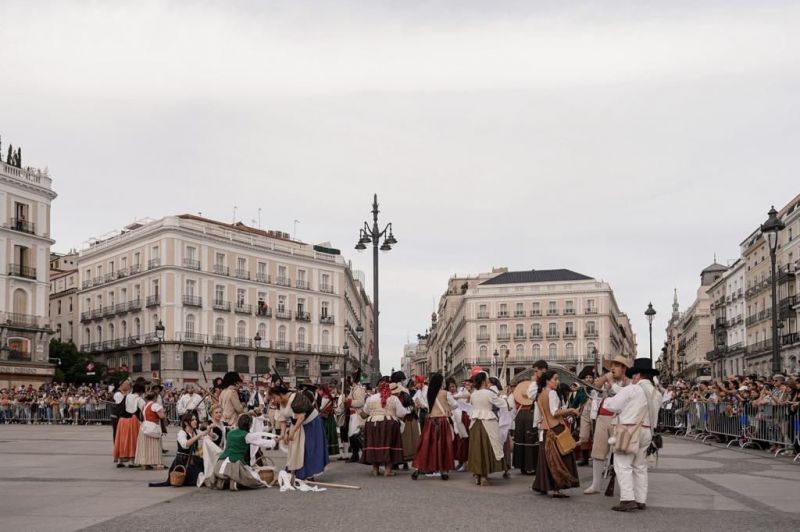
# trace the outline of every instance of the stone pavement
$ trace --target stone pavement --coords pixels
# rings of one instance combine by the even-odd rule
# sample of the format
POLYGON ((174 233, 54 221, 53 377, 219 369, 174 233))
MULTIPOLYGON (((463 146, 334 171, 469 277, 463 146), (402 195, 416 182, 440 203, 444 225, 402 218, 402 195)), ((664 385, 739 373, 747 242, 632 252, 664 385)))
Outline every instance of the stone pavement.
MULTIPOLYGON (((497 528, 615 530, 685 530, 712 527, 719 530, 783 530, 800 528, 800 465, 783 458, 773 458, 763 452, 734 450, 667 436, 658 468, 650 473, 650 497, 647 511, 622 515, 608 510, 614 501, 601 495, 584 496, 581 490, 571 490, 572 498, 557 501, 529 491, 531 478, 512 473, 511 480, 496 479, 488 489, 472 485, 470 475, 454 473, 448 482, 429 477, 413 482, 407 472, 391 479, 370 477, 366 466, 334 462, 321 480, 359 485, 360 491, 333 489, 323 493, 281 493, 276 489, 232 493, 190 488, 147 488, 147 482, 165 479, 165 472, 116 469, 110 459, 110 427, 17 426, 1 425, 0 434, 0 531, 76 530, 91 526, 95 530, 192 530, 236 526, 285 529, 372 530, 378 528, 419 526, 457 530, 497 528)), ((590 469, 581 467, 582 485, 587 486, 590 469)), ((169 464, 175 445, 170 437, 170 456, 164 460, 169 464)))

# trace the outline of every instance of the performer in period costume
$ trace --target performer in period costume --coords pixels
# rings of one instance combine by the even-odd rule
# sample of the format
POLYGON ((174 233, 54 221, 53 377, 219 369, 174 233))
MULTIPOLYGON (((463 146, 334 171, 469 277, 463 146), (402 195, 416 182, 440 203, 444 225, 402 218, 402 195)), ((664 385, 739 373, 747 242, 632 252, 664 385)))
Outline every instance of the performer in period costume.
POLYGON ((209 436, 212 442, 222 449, 224 450, 227 432, 228 428, 222 420, 222 406, 216 405, 211 408, 211 421, 209 424, 209 436))
POLYGON ((403 456, 403 451, 400 420, 407 412, 396 395, 392 395, 392 391, 399 391, 399 386, 396 382, 390 386, 390 377, 384 377, 378 382, 377 391, 367 399, 363 411, 363 415, 367 416, 364 431, 364 449, 362 462, 373 466, 372 474, 376 476, 380 475, 380 466, 384 465, 386 477, 397 475, 392 470, 394 464, 402 462, 403 456))
POLYGON ((545 495, 549 492, 553 492, 552 498, 565 498, 570 497, 560 491, 563 489, 579 486, 578 474, 573 451, 563 457, 556 444, 556 436, 561 432, 568 429, 565 425, 564 421, 567 416, 578 414, 577 410, 566 407, 559 397, 557 390, 559 383, 559 378, 557 372, 553 370, 547 370, 540 378, 537 384, 538 394, 535 400, 534 422, 538 425, 540 433, 539 441, 542 447, 539 452, 536 473, 532 489, 537 492, 545 495))
POLYGON ((250 468, 248 464, 251 454, 250 445, 263 445, 263 440, 258 433, 251 433, 252 418, 246 414, 239 415, 235 428, 227 432, 225 449, 219 456, 213 470, 213 474, 204 480, 205 485, 213 489, 223 489, 227 486, 232 491, 236 491, 241 487, 252 489, 265 487, 264 483, 260 480, 256 472, 250 468))
POLYGON ((238 418, 245 410, 240 400, 239 393, 239 388, 241 381, 239 374, 236 372, 228 372, 223 376, 221 385, 222 391, 219 397, 220 406, 222 407, 222 421, 228 425, 235 426, 238 418))
POLYGON ((472 376, 473 386, 473 391, 470 397, 470 403, 472 407, 471 424, 469 434, 469 456, 467 464, 467 469, 472 472, 477 484, 483 486, 488 486, 488 475, 495 472, 506 471, 504 447, 501 439, 498 418, 494 411, 508 410, 508 403, 494 391, 490 389, 490 381, 487 373, 481 371, 472 376))
POLYGON ((662 395, 654 386, 652 380, 660 372, 652 368, 652 361, 648 358, 637 358, 631 368, 627 369, 626 376, 632 380, 630 385, 623 388, 613 397, 607 399, 603 404, 604 408, 618 414, 618 422, 631 436, 632 448, 626 449, 614 448, 614 468, 620 488, 620 503, 611 509, 618 511, 645 510, 648 490, 648 475, 647 450, 652 440, 652 434, 657 422, 662 395))
POLYGON ((309 479, 323 472, 329 462, 327 446, 323 424, 317 410, 307 396, 300 392, 291 392, 283 386, 276 386, 270 389, 270 396, 277 398, 280 407, 278 420, 281 428, 281 436, 288 449, 287 470, 291 472, 293 476, 301 480, 309 479))
POLYGON ((142 382, 138 382, 133 385, 132 392, 125 395, 124 400, 124 408, 119 410, 119 419, 117 425, 117 431, 115 436, 114 453, 114 458, 118 463, 118 467, 122 467, 127 462, 131 467, 136 455, 136 448, 140 427, 139 415, 144 407, 145 403, 141 396, 145 393, 145 384, 142 382))
POLYGON ((419 419, 420 427, 424 428, 430 408, 427 400, 428 392, 428 385, 425 384, 425 378, 421 375, 416 375, 414 378, 414 393, 412 397, 417 414, 419 419))
POLYGON ((431 376, 427 391, 426 404, 431 405, 429 414, 425 423, 413 461, 414 470, 411 477, 416 480, 420 471, 427 473, 440 472, 442 480, 448 480, 450 470, 454 468, 453 447, 453 437, 449 419, 453 409, 457 408, 457 404, 450 394, 443 388, 444 378, 440 373, 436 373, 431 376))
POLYGON ((458 406, 453 415, 453 421, 457 436, 454 441, 454 458, 458 464, 457 471, 462 472, 466 471, 466 467, 469 455, 469 428, 471 424, 471 416, 472 407, 469 401, 472 389, 472 381, 469 379, 463 382, 462 387, 454 392, 453 396, 458 406))
POLYGON ((361 375, 361 371, 359 368, 350 379, 350 391, 345 401, 345 405, 349 413, 348 424, 348 436, 351 452, 351 456, 348 462, 355 463, 360 461, 359 453, 363 445, 362 436, 364 421, 360 414, 365 403, 367 394, 364 386, 360 383, 361 375))
POLYGON ((323 421, 323 425, 328 445, 328 453, 329 457, 340 454, 339 443, 339 435, 334 412, 336 404, 329 388, 325 385, 320 385, 317 391, 316 406, 323 421))
POLYGON ((538 360, 533 365, 532 379, 517 383, 514 392, 514 401, 517 409, 516 413, 514 431, 513 467, 518 468, 523 475, 530 475, 535 474, 539 449, 538 440, 538 430, 533 421, 533 398, 537 393, 538 388, 536 383, 541 376, 548 368, 547 362, 543 360, 538 360))
POLYGON ((403 371, 397 371, 391 375, 391 383, 397 385, 393 392, 406 410, 406 414, 402 419, 401 435, 403 447, 403 458, 399 465, 405 470, 409 470, 408 462, 413 459, 418 444, 420 433, 420 427, 410 392, 402 383, 407 379, 403 371))
MULTIPOLYGON (((577 466, 583 466, 588 465, 592 444, 593 422, 592 413, 594 401, 597 397, 597 391, 587 386, 580 386, 573 396, 570 403, 570 407, 577 409, 580 413, 579 417, 578 440, 578 445, 576 452, 577 466)), ((594 382, 594 366, 585 366, 577 377, 590 385, 594 382)))
MULTIPOLYGON (((120 383, 112 398, 113 402, 111 417, 112 427, 112 446, 116 439, 117 425, 122 412, 123 412, 125 407, 124 402, 125 397, 130 391, 131 387, 131 383, 130 379, 126 379, 120 383)), ((118 464, 118 467, 125 467, 123 465, 118 464)))
POLYGON ((594 386, 603 390, 602 399, 598 408, 591 453, 593 478, 592 484, 583 492, 588 495, 596 494, 602 492, 603 471, 606 461, 610 455, 610 447, 608 441, 613 435, 612 421, 614 413, 603 407, 604 401, 622 390, 624 386, 628 385, 629 380, 625 375, 626 370, 632 366, 632 358, 622 355, 618 355, 612 359, 603 361, 603 367, 609 372, 596 379, 594 386))
POLYGON ((206 408, 203 395, 196 392, 194 386, 191 384, 187 384, 185 393, 181 395, 176 406, 176 411, 179 416, 189 413, 196 413, 199 421, 206 421, 207 417, 206 408))
POLYGON ((142 410, 143 423, 141 425, 137 439, 135 459, 134 461, 137 466, 143 466, 147 469, 163 469, 164 467, 161 462, 162 448, 161 430, 158 437, 154 437, 145 430, 149 422, 157 425, 160 430, 161 427, 161 423, 165 418, 164 408, 156 402, 157 392, 152 390, 145 396, 146 404, 142 410))
MULTIPOLYGON (((196 415, 192 413, 185 413, 181 418, 181 429, 177 435, 177 451, 176 456, 169 469, 169 474, 177 467, 182 465, 185 469, 185 476, 183 486, 197 486, 198 476, 203 472, 204 466, 203 459, 200 455, 200 442, 208 433, 208 431, 198 431, 198 420, 196 415)), ((168 474, 167 480, 163 482, 149 484, 150 487, 156 487, 171 486, 168 474)))

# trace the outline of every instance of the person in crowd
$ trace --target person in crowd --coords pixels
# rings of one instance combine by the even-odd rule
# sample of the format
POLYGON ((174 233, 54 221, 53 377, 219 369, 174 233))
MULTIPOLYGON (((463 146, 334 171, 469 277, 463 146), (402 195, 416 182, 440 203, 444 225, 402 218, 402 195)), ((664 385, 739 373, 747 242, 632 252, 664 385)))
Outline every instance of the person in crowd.
POLYGON ((430 412, 425 423, 412 464, 415 469, 411 477, 416 480, 420 472, 441 474, 442 480, 448 480, 450 470, 454 468, 453 447, 453 437, 449 419, 453 410, 457 407, 457 403, 444 387, 444 378, 440 373, 436 373, 431 376, 427 389, 426 405, 430 405, 430 412))
POLYGON ((140 381, 133 384, 132 391, 124 396, 123 402, 124 406, 119 411, 119 417, 115 438, 113 455, 118 468, 127 464, 131 467, 136 456, 136 447, 141 423, 139 417, 145 405, 143 397, 146 390, 145 383, 140 381))
POLYGON ((423 375, 414 375, 414 393, 412 398, 414 403, 415 409, 418 415, 420 427, 424 428, 430 408, 427 401, 428 391, 428 386, 423 375))
POLYGON ((400 388, 398 384, 394 382, 390 387, 390 377, 383 377, 378 381, 377 391, 366 400, 362 415, 367 416, 364 431, 364 449, 362 462, 372 465, 372 474, 376 476, 380 475, 380 466, 384 465, 384 475, 387 477, 396 476, 392 466, 403 461, 403 451, 400 418, 404 417, 407 412, 396 395, 391 392, 399 392, 400 388))
POLYGON ((239 387, 241 383, 240 375, 236 372, 229 372, 224 375, 221 382, 222 391, 219 397, 219 402, 222 409, 222 420, 228 425, 235 426, 239 417, 244 411, 244 407, 240 401, 239 392, 239 387))
POLYGON ((280 436, 288 448, 287 470, 291 472, 293 477, 301 480, 312 479, 323 472, 329 461, 324 429, 322 422, 315 407, 305 394, 298 392, 291 392, 283 386, 278 385, 270 388, 270 396, 278 401, 279 409, 280 436))
POLYGON ((124 379, 119 385, 113 396, 113 404, 111 413, 112 431, 112 441, 116 440, 117 427, 121 414, 125 407, 124 402, 126 395, 130 392, 131 384, 130 379, 124 379))
MULTIPOLYGON (((208 435, 209 431, 198 431, 198 419, 195 413, 184 413, 180 420, 181 428, 177 435, 177 449, 176 456, 169 469, 170 475, 179 465, 186 469, 183 486, 196 486, 200 474, 204 468, 203 459, 200 453, 200 442, 208 435)), ((168 473, 167 481, 149 484, 150 487, 156 487, 171 486, 168 473)))
POLYGON ((472 388, 472 381, 468 379, 463 383, 462 388, 450 392, 454 399, 456 400, 457 408, 453 413, 453 424, 457 434, 454 438, 454 457, 456 461, 456 470, 459 472, 465 472, 469 455, 469 430, 471 423, 470 414, 473 408, 469 402, 472 388))
POLYGON ((216 405, 211 408, 211 416, 208 428, 211 441, 224 450, 225 446, 227 432, 229 428, 222 420, 222 406, 216 405))
POLYGON ((365 403, 367 395, 366 388, 360 383, 361 377, 361 371, 359 368, 348 380, 350 391, 345 401, 345 407, 349 413, 348 422, 348 437, 351 453, 349 462, 354 463, 360 462, 360 451, 363 445, 362 438, 362 433, 364 421, 361 415, 361 411, 365 403))
POLYGON ((632 449, 625 449, 615 446, 614 455, 614 468, 620 488, 620 503, 611 509, 617 511, 626 512, 634 510, 645 510, 648 490, 648 475, 647 452, 650 445, 661 402, 661 394, 653 387, 652 379, 660 372, 652 368, 652 360, 648 358, 637 358, 631 368, 626 369, 626 375, 631 381, 632 385, 626 387, 603 403, 605 408, 619 415, 618 426, 632 434, 631 441, 637 444, 632 449))
POLYGON ((509 411, 508 403, 495 391, 490 389, 491 383, 487 373, 483 371, 473 372, 472 380, 473 384, 473 391, 470 397, 470 403, 472 407, 471 424, 469 432, 469 455, 466 469, 472 473, 476 483, 481 486, 489 486, 488 475, 497 472, 506 472, 504 441, 501 438, 497 412, 504 410, 509 411))
POLYGON ((552 498, 569 498, 562 490, 579 486, 577 470, 573 451, 563 457, 559 450, 556 441, 556 436, 565 430, 569 430, 564 421, 569 415, 578 416, 578 410, 564 407, 564 402, 557 392, 560 383, 558 373, 554 370, 547 370, 540 378, 537 384, 537 396, 535 400, 534 420, 540 432, 539 440, 542 447, 539 452, 536 473, 532 489, 537 492, 545 495, 552 492, 552 498))
POLYGON ((147 469, 163 469, 164 467, 161 461, 162 450, 161 423, 165 418, 164 408, 156 400, 159 391, 151 389, 145 396, 145 405, 142 409, 142 414, 143 422, 140 427, 136 445, 135 462, 136 466, 143 466, 147 469), (148 432, 148 422, 157 425, 159 429, 159 436, 154 436, 148 432))
MULTIPOLYGON (((569 406, 579 411, 578 446, 576 449, 576 458, 579 456, 578 466, 585 466, 589 464, 589 457, 592 445, 593 418, 593 406, 597 397, 597 391, 589 386, 584 385, 579 387, 570 402, 569 406)), ((594 381, 594 366, 585 366, 577 377, 591 386, 594 381)), ((594 415, 596 418, 596 409, 594 415)))
POLYGON ((317 391, 316 400, 316 406, 322 420, 328 446, 328 456, 331 457, 339 454, 339 442, 338 429, 334 413, 335 403, 329 387, 326 385, 320 385, 317 391))
POLYGON ((213 489, 223 489, 227 488, 232 491, 237 491, 241 487, 249 489, 256 489, 266 486, 249 466, 250 453, 250 445, 261 445, 261 439, 257 433, 251 433, 252 419, 248 414, 241 414, 237 420, 235 428, 227 432, 226 438, 225 449, 219 456, 213 470, 213 474, 204 480, 205 485, 213 489))
POLYGON ((401 371, 396 371, 391 376, 391 384, 397 385, 393 390, 406 412, 401 421, 402 425, 401 431, 401 435, 403 450, 403 460, 398 465, 404 470, 409 470, 408 462, 413 460, 420 434, 420 429, 418 420, 415 412, 411 395, 408 389, 402 383, 407 380, 405 373, 401 371))
POLYGON ((176 411, 179 416, 182 416, 188 413, 196 415, 199 421, 206 421, 207 417, 206 408, 204 401, 204 397, 196 392, 194 385, 190 383, 186 385, 185 391, 180 397, 176 405, 176 411))
POLYGON ((537 381, 548 368, 546 360, 537 360, 533 365, 532 377, 525 390, 521 390, 514 394, 517 409, 514 430, 513 467, 519 469, 522 475, 534 475, 536 468, 539 448, 538 441, 539 432, 533 421, 533 400, 538 391, 537 381))

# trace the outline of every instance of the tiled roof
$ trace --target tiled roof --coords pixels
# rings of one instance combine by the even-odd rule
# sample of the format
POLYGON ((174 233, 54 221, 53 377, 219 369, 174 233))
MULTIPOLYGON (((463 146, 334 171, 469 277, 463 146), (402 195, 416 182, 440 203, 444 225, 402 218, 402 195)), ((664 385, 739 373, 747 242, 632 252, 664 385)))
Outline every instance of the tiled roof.
POLYGON ((482 283, 482 285, 516 284, 523 283, 538 283, 551 282, 592 280, 592 278, 582 274, 566 269, 555 269, 553 270, 541 270, 519 271, 507 272, 496 276, 482 283))

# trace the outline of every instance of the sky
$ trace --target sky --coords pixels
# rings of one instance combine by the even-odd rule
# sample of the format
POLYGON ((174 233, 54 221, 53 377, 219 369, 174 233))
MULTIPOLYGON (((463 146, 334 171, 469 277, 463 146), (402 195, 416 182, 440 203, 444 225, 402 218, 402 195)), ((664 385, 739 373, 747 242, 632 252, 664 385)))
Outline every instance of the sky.
POLYGON ((261 208, 261 227, 287 231, 310 243, 329 241, 371 279, 371 256, 353 251, 362 222, 369 217, 373 193, 379 194, 382 222, 393 222, 398 245, 381 259, 381 370, 399 366, 404 342, 429 327, 431 313, 451 274, 476 274, 501 265, 513 270, 567 268, 610 282, 622 310, 631 317, 641 356, 647 354, 646 304, 655 306, 654 345, 659 350, 676 288, 682 310, 695 298, 700 271, 716 258, 723 264, 739 256, 739 243, 765 220, 770 205, 782 206, 798 193, 800 49, 800 4, 781 2, 538 2, 418 1, 35 2, 6 0, 0 4, 0 132, 4 145, 22 146, 24 163, 50 170, 58 196, 51 209, 54 250, 65 251, 141 218, 188 212, 228 221, 254 222, 261 208))

